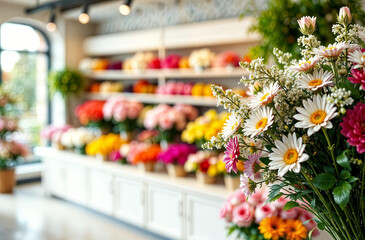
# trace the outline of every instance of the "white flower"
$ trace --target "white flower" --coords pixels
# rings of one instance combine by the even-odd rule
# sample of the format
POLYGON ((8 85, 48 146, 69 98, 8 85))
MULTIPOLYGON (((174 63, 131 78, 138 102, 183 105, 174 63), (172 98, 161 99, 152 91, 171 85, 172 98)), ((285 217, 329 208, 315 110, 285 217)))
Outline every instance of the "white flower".
POLYGON ((339 12, 338 19, 339 22, 342 23, 347 24, 351 23, 352 20, 352 16, 349 8, 347 7, 342 7, 339 12))
POLYGON ((255 112, 251 114, 249 118, 246 120, 243 131, 245 136, 249 136, 252 138, 267 130, 272 124, 273 122, 273 118, 272 109, 268 108, 269 107, 265 107, 259 109, 255 112))
POLYGON ((359 38, 363 41, 365 42, 365 31, 359 31, 358 34, 359 38))
POLYGON ((357 50, 352 53, 349 54, 349 61, 357 65, 354 66, 355 70, 357 68, 364 68, 365 66, 365 52, 362 52, 361 50, 357 50))
POLYGON ((296 108, 299 114, 294 115, 294 118, 299 121, 295 125, 296 128, 308 128, 308 136, 310 136, 316 132, 318 132, 322 127, 327 128, 333 128, 333 124, 329 121, 339 114, 336 112, 337 108, 333 106, 335 105, 327 102, 327 97, 326 95, 322 97, 320 95, 316 95, 311 99, 303 100, 303 104, 304 108, 300 107, 296 108))
POLYGON ((306 16, 298 20, 297 20, 300 27, 300 30, 302 34, 308 35, 312 34, 315 30, 316 21, 316 17, 312 17, 306 16))
POLYGON ((299 62, 299 63, 292 66, 288 69, 300 72, 305 72, 309 70, 313 69, 319 60, 319 58, 317 57, 313 57, 308 60, 303 60, 299 62))
POLYGON ((333 43, 335 44, 331 44, 327 47, 321 46, 318 48, 313 49, 313 53, 325 58, 337 58, 347 47, 348 49, 348 44, 344 43, 333 43))
POLYGON ((275 83, 271 83, 268 87, 264 87, 262 91, 256 94, 252 100, 248 103, 249 105, 252 109, 260 106, 264 106, 272 102, 272 101, 274 97, 278 91, 280 87, 278 83, 276 81, 275 83))
POLYGON ((242 121, 240 117, 239 117, 235 114, 231 114, 224 125, 222 132, 222 136, 224 139, 228 139, 233 134, 237 131, 240 126, 242 121))
POLYGON ((315 91, 325 86, 330 86, 334 84, 331 80, 334 76, 331 72, 327 71, 323 72, 322 68, 319 72, 316 68, 313 73, 314 74, 303 74, 298 80, 298 86, 301 88, 305 89, 309 89, 315 91))
POLYGON ((269 154, 269 159, 271 160, 269 164, 269 170, 278 170, 278 176, 283 177, 288 171, 292 171, 299 174, 301 168, 300 163, 308 160, 309 156, 304 153, 305 145, 303 142, 301 137, 297 139, 295 132, 294 134, 289 134, 288 137, 283 136, 283 141, 275 140, 275 148, 272 149, 273 152, 269 154))

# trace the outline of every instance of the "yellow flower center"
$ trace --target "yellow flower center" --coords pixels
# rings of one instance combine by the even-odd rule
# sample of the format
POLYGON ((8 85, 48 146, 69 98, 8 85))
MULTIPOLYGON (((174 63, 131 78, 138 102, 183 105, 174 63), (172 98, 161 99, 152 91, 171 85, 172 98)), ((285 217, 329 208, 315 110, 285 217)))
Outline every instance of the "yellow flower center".
POLYGON ((232 130, 236 129, 238 125, 238 122, 236 122, 232 125, 231 130, 232 130))
POLYGON ((298 158, 298 153, 296 149, 292 148, 287 150, 284 156, 284 162, 289 165, 297 162, 298 158))
POLYGON ((336 48, 332 46, 333 47, 327 47, 326 50, 331 50, 336 48))
POLYGON ((311 114, 310 119, 311 123, 315 124, 319 124, 323 123, 327 115, 325 111, 321 110, 319 110, 315 111, 315 112, 311 114))
POLYGON ((264 101, 266 98, 270 93, 265 93, 267 94, 263 95, 261 99, 260 100, 260 101, 264 101))
POLYGON ((320 79, 315 79, 311 80, 308 84, 310 86, 315 87, 320 85, 324 82, 320 79))
POLYGON ((300 66, 307 63, 310 64, 311 64, 311 61, 310 60, 303 62, 302 62, 298 65, 300 66))
POLYGON ((257 123, 255 127, 256 129, 260 129, 264 128, 267 124, 268 120, 269 119, 265 117, 263 118, 259 121, 257 123))

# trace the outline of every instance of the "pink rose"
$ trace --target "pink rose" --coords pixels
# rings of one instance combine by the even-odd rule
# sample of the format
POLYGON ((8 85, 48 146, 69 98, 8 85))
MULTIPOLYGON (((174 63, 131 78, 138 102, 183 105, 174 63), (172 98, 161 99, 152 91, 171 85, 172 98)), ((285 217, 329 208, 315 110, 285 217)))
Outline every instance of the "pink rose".
POLYGON ((252 223, 254 216, 254 209, 247 203, 243 203, 234 208, 233 213, 233 217, 232 222, 236 224, 241 227, 249 227, 252 223))
POLYGON ((305 222, 309 220, 311 220, 308 223, 304 225, 307 229, 309 231, 310 231, 314 228, 316 228, 313 232, 312 235, 312 237, 318 236, 320 233, 319 229, 317 228, 317 223, 313 220, 314 216, 309 212, 302 209, 300 209, 301 213, 300 217, 299 215, 299 220, 304 223, 305 222))
POLYGON ((176 84, 175 82, 171 81, 167 83, 165 87, 165 93, 168 94, 172 95, 175 94, 176 84))
POLYGON ((246 202, 246 196, 244 195, 240 189, 239 189, 235 191, 231 196, 230 202, 234 205, 238 205, 238 204, 246 202))
POLYGON ((297 218, 297 217, 299 213, 299 208, 293 208, 285 211, 281 211, 280 216, 283 219, 293 219, 297 218))
POLYGON ((143 105, 141 103, 137 102, 129 102, 127 110, 127 114, 129 119, 136 119, 139 115, 143 108, 143 105))
POLYGON ((121 122, 125 120, 127 117, 127 106, 126 108, 125 104, 117 104, 119 105, 115 106, 113 113, 113 118, 117 121, 121 121, 121 122))
POLYGON ((156 128, 157 124, 156 118, 152 117, 146 117, 144 121, 144 125, 146 129, 152 130, 152 129, 156 128))
POLYGON ((257 206, 263 204, 267 199, 267 191, 263 189, 258 189, 248 198, 247 202, 254 206, 257 206))
POLYGON ((184 82, 177 82, 175 86, 176 87, 175 92, 175 94, 179 95, 183 95, 184 93, 184 86, 185 86, 184 82))
POLYGON ((277 211, 274 205, 270 203, 269 204, 261 205, 257 206, 255 212, 255 222, 258 224, 264 219, 268 217, 271 217, 276 215, 277 211))
POLYGON ((288 201, 284 196, 281 196, 280 198, 273 202, 274 206, 278 208, 279 209, 283 209, 283 208, 288 201))
POLYGON ((187 83, 184 85, 183 94, 186 95, 191 95, 191 92, 193 87, 193 83, 187 83))
POLYGON ((165 115, 161 115, 158 121, 160 127, 164 130, 168 130, 172 128, 174 123, 172 117, 171 119, 171 114, 163 114, 165 115))

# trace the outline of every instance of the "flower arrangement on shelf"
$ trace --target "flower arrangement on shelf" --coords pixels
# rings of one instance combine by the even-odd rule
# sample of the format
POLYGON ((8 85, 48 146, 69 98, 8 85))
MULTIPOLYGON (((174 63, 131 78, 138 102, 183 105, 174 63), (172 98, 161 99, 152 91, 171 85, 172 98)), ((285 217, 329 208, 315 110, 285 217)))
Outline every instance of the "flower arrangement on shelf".
POLYGON ((230 70, 233 70, 233 68, 238 67, 239 67, 239 63, 241 60, 240 56, 236 53, 232 51, 227 51, 219 54, 213 59, 212 66, 214 68, 226 68, 230 70))
POLYGON ((192 144, 194 144, 200 147, 204 143, 209 140, 214 136, 215 136, 222 130, 223 126, 229 115, 226 111, 218 114, 215 109, 210 109, 201 116, 200 116, 193 121, 188 123, 184 131, 182 132, 181 137, 182 141, 192 144))
POLYGON ((158 155, 161 151, 161 149, 160 145, 156 144, 141 143, 133 141, 129 145, 121 147, 121 154, 122 156, 126 156, 127 162, 131 164, 136 165, 142 170, 145 172, 150 172, 154 170, 154 166, 157 160, 158 155))
POLYGON ((253 169, 254 173, 261 172, 264 179, 254 179, 251 174, 246 172, 241 175, 241 189, 249 197, 258 187, 265 183, 270 185, 269 203, 282 196, 291 200, 286 203, 285 208, 299 207, 313 213, 318 229, 327 231, 335 240, 365 239, 365 206, 364 202, 365 192, 365 165, 364 161, 365 145, 364 121, 365 117, 365 89, 363 75, 365 64, 364 51, 358 43, 365 41, 365 27, 352 23, 352 17, 348 7, 342 7, 338 15, 338 24, 334 25, 332 30, 336 36, 336 42, 327 46, 321 46, 314 35, 316 21, 316 17, 304 17, 298 21, 303 36, 298 39, 299 44, 303 46, 301 53, 303 58, 299 60, 292 59, 292 55, 275 49, 274 53, 283 67, 275 66, 266 66, 261 58, 254 60, 250 63, 244 62, 240 65, 249 71, 250 76, 240 81, 250 87, 251 99, 248 104, 244 104, 240 96, 236 95, 230 90, 223 91, 221 87, 211 86, 219 104, 232 112, 223 130, 206 145, 207 148, 220 148, 228 145, 230 149, 225 160, 227 171, 235 171, 238 161, 249 161, 251 165, 245 169, 253 169), (249 156, 253 154, 248 149, 259 155, 251 164, 249 156), (242 137, 247 135, 254 143, 254 147, 242 137))
POLYGON ((100 158, 105 161, 109 159, 108 158, 109 154, 120 149, 120 148, 125 142, 121 139, 119 134, 110 133, 106 135, 101 135, 101 136, 95 139, 88 144, 87 144, 85 148, 85 152, 87 155, 100 157, 100 158))
POLYGON ((62 134, 72 127, 70 125, 56 126, 51 124, 44 128, 41 132, 41 138, 45 140, 46 141, 46 145, 49 146, 51 145, 56 148, 61 149, 63 148, 61 144, 61 140, 62 134))
POLYGON ((236 191, 228 197, 220 212, 220 217, 226 220, 228 231, 228 235, 237 235, 237 239, 272 239, 303 240, 309 237, 309 233, 313 230, 311 237, 319 235, 319 231, 316 228, 316 222, 312 220, 314 216, 309 212, 297 207, 286 210, 285 204, 289 201, 282 197, 270 203, 266 203, 268 193, 266 189, 258 189, 251 197, 246 200, 246 196, 239 190, 236 191))
POLYGON ((79 153, 81 154, 85 154, 85 149, 86 145, 90 143, 95 139, 97 138, 97 136, 94 131, 84 127, 80 127, 78 128, 70 128, 62 134, 60 142, 66 149, 73 149, 79 153))
POLYGON ((153 94, 155 93, 157 88, 156 84, 153 84, 144 79, 140 79, 133 84, 132 88, 132 92, 135 93, 153 94))
POLYGON ((84 125, 91 127, 94 127, 102 130, 102 131, 109 127, 109 124, 105 121, 104 120, 103 109, 105 102, 106 101, 94 100, 89 100, 77 106, 75 110, 75 114, 81 124, 84 125))
MULTIPOLYGON (((104 119, 108 121, 112 121, 114 125, 112 132, 129 134, 137 129, 137 120, 143 108, 143 104, 139 102, 126 100, 123 96, 116 96, 108 99, 103 106, 103 113, 104 119)), ((131 136, 123 136, 127 140, 131 140, 131 136)))
POLYGON ((4 139, 0 139, 0 171, 12 168, 16 165, 17 160, 21 158, 25 159, 24 158, 29 155, 29 151, 27 147, 23 144, 19 142, 14 140, 10 140, 10 141, 4 139))
POLYGON ((185 127, 187 122, 195 119, 198 115, 198 111, 196 108, 189 105, 182 104, 176 105, 172 107, 164 104, 160 104, 147 112, 144 118, 144 124, 145 128, 149 130, 156 129, 160 131, 160 141, 172 142, 175 138, 185 127))
POLYGON ((83 78, 81 74, 79 72, 66 69, 61 71, 52 72, 49 77, 50 91, 52 95, 57 92, 61 94, 64 98, 65 97, 71 94, 77 93, 81 91, 83 87, 83 78))
POLYGON ((221 174, 225 171, 225 165, 222 160, 223 160, 223 154, 217 153, 219 152, 206 150, 202 151, 202 150, 190 155, 184 165, 185 172, 195 172, 197 179, 199 183, 208 184, 212 184, 216 182, 216 177, 221 174))
POLYGON ((184 143, 176 143, 176 144, 169 145, 167 150, 160 152, 157 158, 157 160, 165 164, 169 175, 175 177, 182 177, 186 175, 186 171, 184 169, 184 165, 187 160, 189 155, 197 152, 197 150, 196 146, 184 143))
POLYGON ((89 92, 94 93, 109 93, 122 92, 124 88, 123 84, 119 82, 111 81, 102 81, 104 82, 99 83, 101 82, 93 83, 89 88, 89 92))
POLYGON ((189 57, 189 63, 190 67, 194 68, 195 71, 200 72, 205 69, 211 67, 213 59, 215 58, 216 54, 209 49, 207 48, 203 48, 205 49, 201 49, 192 51, 189 57))

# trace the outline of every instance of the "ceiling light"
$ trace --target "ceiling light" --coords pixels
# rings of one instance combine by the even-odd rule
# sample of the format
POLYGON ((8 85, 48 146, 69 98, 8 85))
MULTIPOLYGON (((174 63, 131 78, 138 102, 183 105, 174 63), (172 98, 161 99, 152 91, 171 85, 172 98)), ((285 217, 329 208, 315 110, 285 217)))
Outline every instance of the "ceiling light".
POLYGON ((87 12, 88 12, 88 4, 85 4, 85 6, 82 13, 80 14, 78 20, 79 18, 80 23, 85 24, 87 24, 90 20, 90 18, 87 12))
POLYGON ((127 0, 127 1, 119 6, 119 12, 123 15, 129 15, 131 11, 131 6, 132 0, 127 0))
POLYGON ((54 9, 53 8, 50 14, 50 18, 49 21, 46 26, 46 29, 50 32, 54 32, 57 28, 56 23, 55 25, 56 14, 56 10, 54 9))

